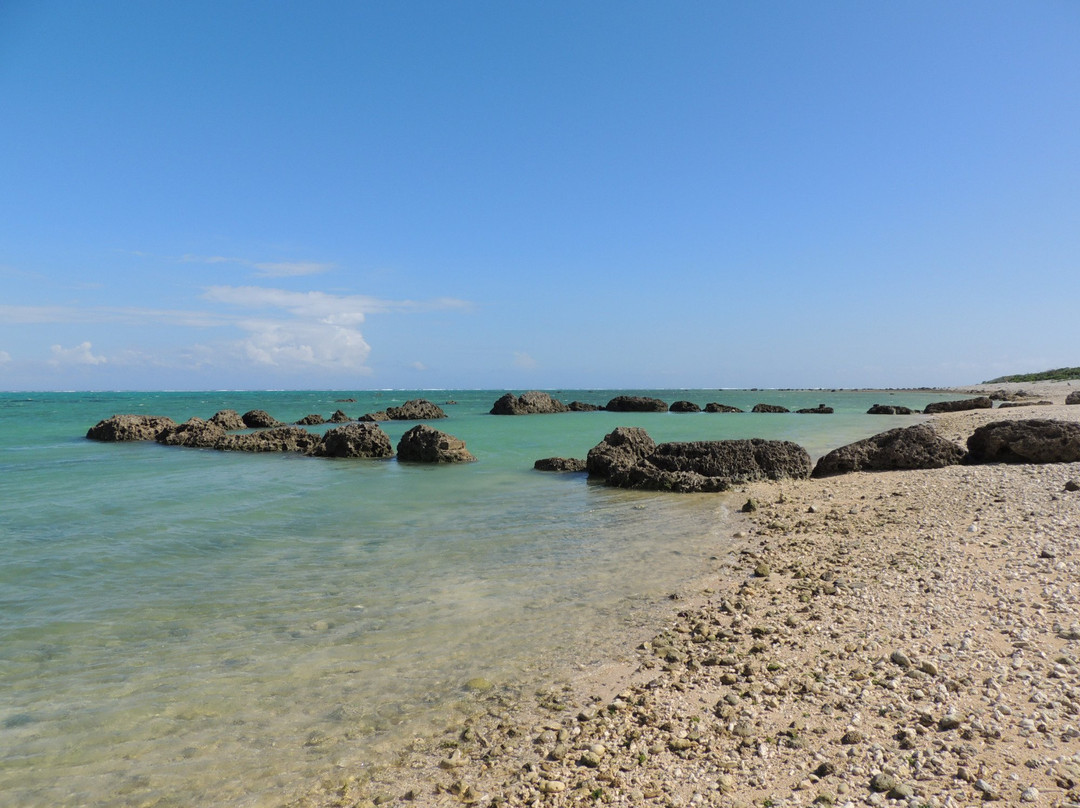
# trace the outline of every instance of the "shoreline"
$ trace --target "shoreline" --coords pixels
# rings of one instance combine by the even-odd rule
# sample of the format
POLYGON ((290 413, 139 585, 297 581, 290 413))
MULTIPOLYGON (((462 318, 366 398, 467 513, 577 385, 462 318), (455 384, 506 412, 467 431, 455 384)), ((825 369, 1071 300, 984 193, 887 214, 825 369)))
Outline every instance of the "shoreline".
MULTIPOLYGON (((1064 491, 1067 480, 1080 480, 1080 464, 954 466, 930 471, 859 473, 829 478, 754 484, 722 496, 740 525, 719 553, 720 563, 683 587, 670 617, 649 642, 555 690, 511 702, 497 693, 477 698, 477 717, 404 749, 397 766, 368 773, 347 772, 292 806, 451 805, 756 805, 861 804, 966 805, 990 800, 1061 807, 1080 801, 1080 494, 1064 491), (751 516, 734 514, 748 496, 762 504, 751 516)), ((942 436, 960 443, 978 426, 992 420, 1039 418, 1080 421, 1080 406, 1063 406, 1070 382, 1011 384, 1055 405, 950 413, 927 419, 942 436)), ((960 394, 985 394, 1010 387, 999 384, 951 388, 960 394)))

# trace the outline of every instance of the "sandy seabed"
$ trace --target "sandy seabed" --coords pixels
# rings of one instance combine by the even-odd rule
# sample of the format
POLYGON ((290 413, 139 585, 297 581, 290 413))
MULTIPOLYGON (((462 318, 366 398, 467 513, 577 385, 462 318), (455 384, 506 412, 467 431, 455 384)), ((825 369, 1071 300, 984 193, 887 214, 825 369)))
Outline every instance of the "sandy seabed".
MULTIPOLYGON (((1080 480, 1080 463, 1067 464, 955 466, 938 470, 848 474, 834 478, 753 484, 730 496, 734 510, 750 497, 759 503, 723 550, 724 567, 678 594, 669 623, 638 649, 626 649, 630 661, 521 701, 490 693, 475 719, 404 751, 399 766, 359 776, 348 771, 294 806, 459 805, 793 806, 832 805, 976 806, 985 803, 1080 807, 1080 494, 1065 485, 1080 480)), ((941 435, 962 445, 977 426, 994 420, 1035 418, 1080 421, 1080 407, 1062 404, 1077 382, 961 388, 963 394, 1017 389, 1054 404, 938 415, 930 421, 941 435)))

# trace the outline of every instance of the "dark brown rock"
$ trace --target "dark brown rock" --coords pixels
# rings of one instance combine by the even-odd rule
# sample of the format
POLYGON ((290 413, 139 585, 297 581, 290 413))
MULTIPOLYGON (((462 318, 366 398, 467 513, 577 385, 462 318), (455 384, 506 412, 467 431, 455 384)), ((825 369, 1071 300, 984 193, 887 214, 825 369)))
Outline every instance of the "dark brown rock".
POLYGON ((155 440, 162 431, 175 426, 175 422, 170 418, 159 416, 117 414, 99 422, 87 431, 86 437, 93 440, 109 442, 144 441, 155 440))
POLYGON ((1046 400, 1041 400, 1037 401, 1007 401, 999 404, 999 409, 1036 406, 1052 406, 1053 402, 1046 400))
POLYGON ((926 424, 920 424, 910 427, 894 429, 831 451, 820 459, 814 469, 812 476, 818 478, 858 471, 880 471, 939 468, 960 463, 964 455, 962 448, 938 435, 932 427, 926 424))
POLYGON ((319 414, 308 414, 296 422, 296 424, 301 426, 310 425, 320 425, 326 423, 326 419, 319 414))
POLYGON ((534 469, 541 471, 556 472, 582 472, 586 470, 586 462, 584 459, 574 458, 553 457, 538 460, 534 462, 534 469))
POLYGON ((380 422, 390 420, 388 413, 384 410, 362 415, 358 420, 362 422, 380 422))
POLYGON ((966 461, 972 463, 1063 463, 1080 462, 1080 423, 1035 419, 1028 420, 992 422, 976 429, 967 442, 969 452, 966 461))
POLYGON ((224 451, 240 451, 260 453, 269 452, 289 452, 306 453, 312 450, 321 437, 294 426, 279 426, 265 429, 255 433, 239 435, 227 435, 217 442, 213 448, 224 451))
POLYGON ((924 414, 936 414, 981 409, 989 409, 993 407, 993 401, 988 397, 985 396, 969 399, 939 402, 935 402, 926 406, 924 410, 924 414))
POLYGON ((240 415, 234 409, 226 409, 218 412, 210 418, 208 422, 216 425, 227 431, 233 431, 245 429, 245 425, 240 415))
POLYGON ((613 412, 664 412, 668 411, 668 405, 659 399, 641 396, 631 396, 623 395, 612 398, 606 405, 607 410, 613 412))
POLYGON ((387 408, 386 412, 390 420, 429 420, 447 418, 446 413, 437 405, 425 399, 414 399, 406 402, 400 406, 387 408))
POLYGON ((191 448, 214 448, 218 442, 226 437, 226 430, 217 423, 210 421, 204 421, 198 418, 192 418, 185 422, 165 430, 157 436, 157 441, 163 445, 180 446, 191 448))
POLYGON ((655 445, 647 433, 638 428, 618 428, 590 451, 587 463, 590 476, 604 477, 608 484, 620 487, 681 492, 707 492, 727 490, 731 485, 766 479, 805 478, 810 474, 811 459, 802 447, 790 442, 758 439, 722 441, 678 442, 655 445))
POLYGON ((618 427, 603 438, 601 443, 591 448, 586 459, 588 473, 592 477, 607 478, 617 468, 630 468, 656 449, 656 444, 643 428, 631 427, 618 427))
POLYGON ((419 425, 404 433, 397 447, 399 461, 409 462, 440 463, 471 462, 477 460, 467 449, 464 441, 426 425, 419 425))
POLYGON ((890 405, 874 404, 867 412, 867 414, 876 415, 910 415, 915 414, 915 411, 905 406, 890 405))
POLYGON ((499 415, 554 414, 568 412, 569 408, 559 400, 553 398, 547 393, 539 391, 529 391, 517 397, 508 392, 497 400, 490 411, 490 414, 499 415))
POLYGON ((675 413, 697 413, 701 412, 701 407, 694 403, 689 401, 676 401, 669 406, 669 411, 675 413))
POLYGON ((783 406, 760 403, 754 406, 752 410, 753 413, 788 413, 791 411, 783 406))
POLYGON ((834 414, 834 409, 824 404, 820 404, 815 408, 805 408, 795 411, 800 414, 834 414))
POLYGON ((311 455, 321 457, 350 458, 388 458, 393 456, 394 452, 390 437, 376 423, 366 422, 351 424, 331 429, 326 432, 319 443, 312 448, 311 455))
POLYGON ((579 401, 573 401, 568 406, 569 410, 573 412, 590 412, 601 411, 604 409, 602 406, 579 401))
POLYGON ((1065 405, 1080 405, 1080 390, 1069 393, 1065 400, 1065 405))
POLYGON ((705 412, 710 413, 743 413, 743 410, 733 406, 713 402, 706 404, 705 412))
POLYGON ((338 408, 331 416, 329 420, 332 423, 346 423, 352 420, 348 415, 338 408))
POLYGON ((244 424, 247 428, 270 428, 282 426, 283 425, 263 410, 256 409, 247 412, 241 417, 244 424))

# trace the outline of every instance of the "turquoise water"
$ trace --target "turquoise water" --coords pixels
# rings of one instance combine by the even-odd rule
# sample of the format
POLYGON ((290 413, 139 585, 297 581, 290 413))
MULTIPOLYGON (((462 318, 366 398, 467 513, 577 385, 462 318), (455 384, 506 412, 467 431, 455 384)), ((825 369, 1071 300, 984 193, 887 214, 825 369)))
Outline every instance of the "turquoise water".
MULTIPOLYGON (((414 735, 436 730, 469 711, 466 683, 475 676, 505 688, 530 688, 596 665, 625 650, 627 634, 645 630, 666 594, 707 570, 731 533, 721 498, 617 491, 586 483, 584 476, 542 474, 531 470, 534 459, 556 455, 583 457, 614 426, 644 426, 657 441, 751 437, 799 441, 815 456, 851 440, 914 421, 910 418, 864 416, 872 402, 920 406, 941 396, 750 391, 559 391, 556 396, 604 404, 616 392, 750 407, 759 400, 795 408, 831 404, 837 415, 573 413, 553 416, 499 417, 486 415, 503 390, 437 392, 0 393, 0 794, 13 806, 276 805, 330 771, 357 770, 392 759, 392 752, 414 735), (205 418, 222 409, 265 409, 283 422, 340 408, 353 417, 421 396, 444 406, 450 417, 433 424, 465 441, 478 463, 441 467, 165 448, 154 443, 101 444, 83 437, 97 421, 119 412, 205 418)), ((413 423, 383 423, 394 443, 413 423)))

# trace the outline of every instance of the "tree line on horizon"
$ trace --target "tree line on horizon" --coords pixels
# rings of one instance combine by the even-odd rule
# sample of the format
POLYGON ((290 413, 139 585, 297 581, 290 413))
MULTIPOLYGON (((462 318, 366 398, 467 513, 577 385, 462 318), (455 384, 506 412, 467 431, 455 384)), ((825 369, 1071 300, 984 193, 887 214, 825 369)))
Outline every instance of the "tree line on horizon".
POLYGON ((1080 367, 1071 367, 1069 368, 1060 368, 1034 373, 1010 375, 999 377, 982 383, 986 384, 1017 382, 1057 381, 1080 380, 1080 367))

